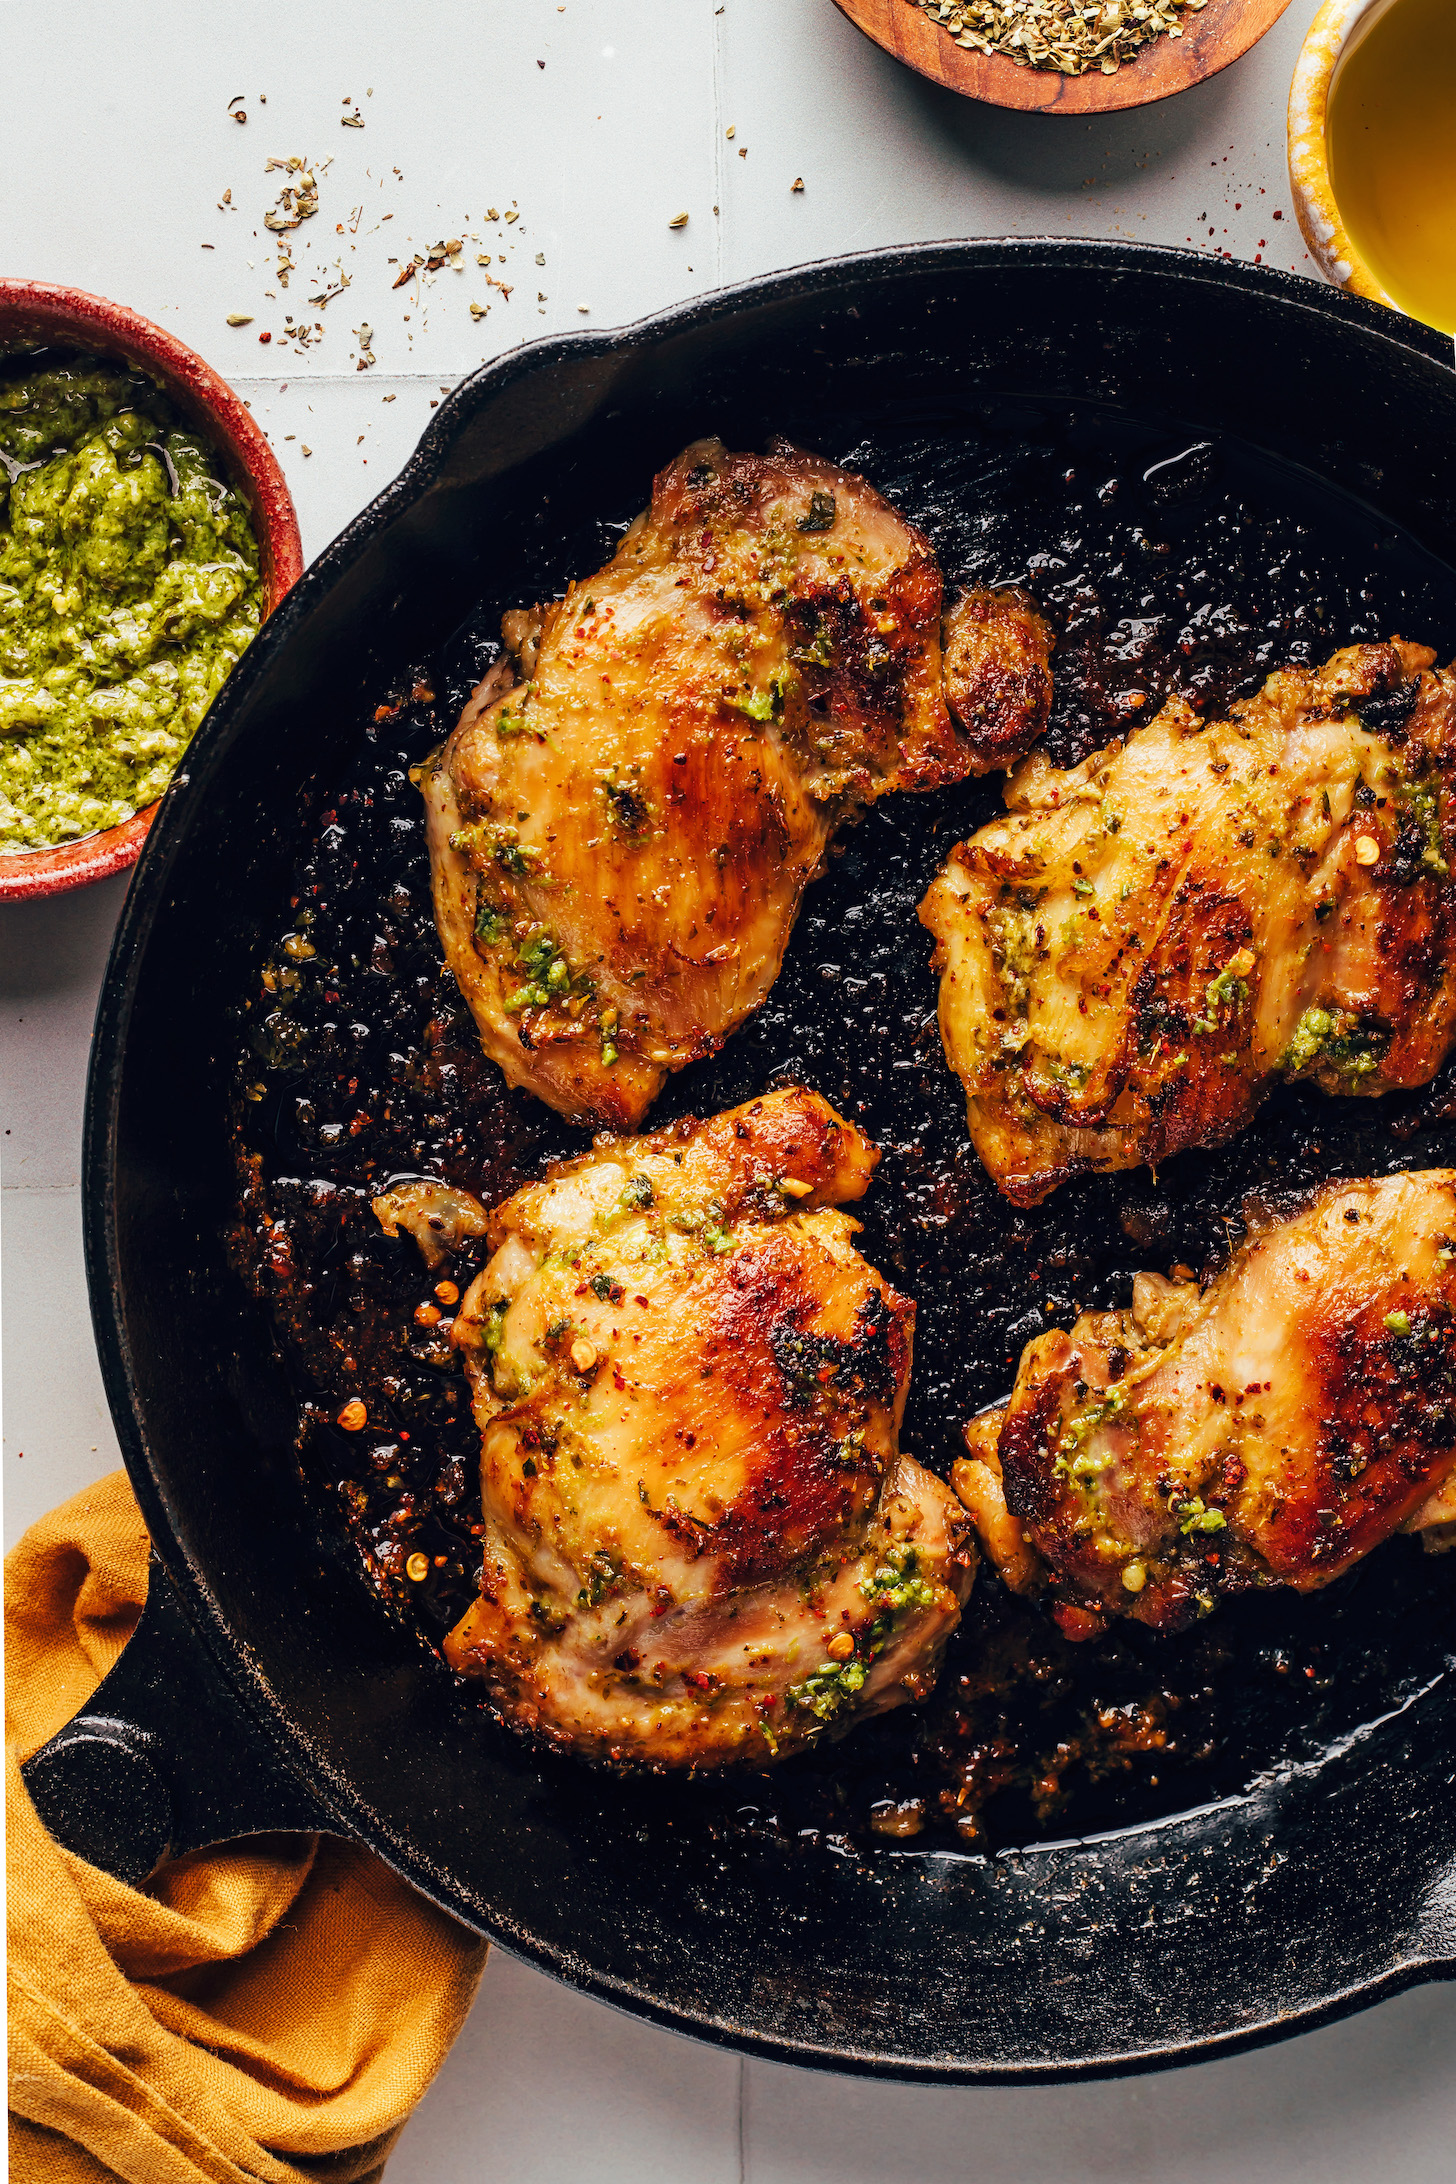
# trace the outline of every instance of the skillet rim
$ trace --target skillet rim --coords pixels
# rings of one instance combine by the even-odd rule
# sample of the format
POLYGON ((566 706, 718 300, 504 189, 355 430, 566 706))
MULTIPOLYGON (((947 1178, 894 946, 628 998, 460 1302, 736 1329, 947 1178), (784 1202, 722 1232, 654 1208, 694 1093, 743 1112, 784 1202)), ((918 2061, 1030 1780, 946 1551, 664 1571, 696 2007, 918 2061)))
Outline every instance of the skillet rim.
MULTIPOLYGON (((758 2032, 726 2019, 663 2003, 643 1986, 588 1964, 563 1945, 538 1939, 511 1915, 497 1915, 488 1929, 465 1913, 451 1879, 309 1753, 262 1682, 247 1640, 233 1628, 174 1526, 166 1490, 152 1472, 116 1300, 120 1278, 114 1170, 127 1031, 148 936, 163 911, 171 868, 193 820, 190 781, 278 650, 375 538, 424 497, 439 477, 455 441, 485 407, 533 375, 575 358, 614 356, 716 321, 728 324, 766 303, 820 295, 831 309, 837 292, 876 276, 887 284, 941 266, 959 276, 1017 264, 1054 275, 1059 265, 1216 288, 1275 298, 1320 320, 1343 316, 1404 356, 1451 369, 1449 339, 1379 305, 1277 268, 1209 258, 1184 248, 1064 237, 1005 237, 893 246, 808 263, 702 294, 617 328, 578 329, 528 342, 470 373, 442 402, 404 466, 316 558, 250 647, 212 708, 163 802, 128 890, 100 993, 87 1086, 82 1170, 85 1255, 93 1321, 107 1394, 127 1470, 154 1544, 194 1636, 273 1758, 339 1822, 340 1830, 364 1842, 438 1907, 582 1991, 679 2033, 780 2062, 901 2082, 957 2084, 1034 2084, 1139 2074, 1244 2051, 1330 2022, 1420 1984, 1456 1977, 1456 1956, 1409 1955, 1298 2009, 1274 2012, 1259 2023, 1117 2054, 999 2063, 918 2058, 758 2032)), ((1044 1843, 1014 1854, 1028 1860, 1070 1845, 1044 1843)), ((1188 1816, 1179 1814, 1130 1832, 1147 1835, 1188 1816)))

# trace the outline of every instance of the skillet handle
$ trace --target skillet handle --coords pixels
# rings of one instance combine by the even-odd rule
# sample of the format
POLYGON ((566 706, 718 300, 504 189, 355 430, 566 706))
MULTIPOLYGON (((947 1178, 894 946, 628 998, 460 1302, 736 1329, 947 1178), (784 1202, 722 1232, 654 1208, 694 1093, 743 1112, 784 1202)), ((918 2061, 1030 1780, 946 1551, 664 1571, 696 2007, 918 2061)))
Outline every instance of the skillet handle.
POLYGON ((142 1885, 165 1859, 238 1837, 268 1831, 341 1832, 338 1823, 277 1760, 267 1741, 244 1711, 189 1624, 173 1584, 153 1552, 146 1606, 125 1651, 85 1708, 22 1764, 23 1778, 41 1819, 56 1842, 131 1887, 142 1885))

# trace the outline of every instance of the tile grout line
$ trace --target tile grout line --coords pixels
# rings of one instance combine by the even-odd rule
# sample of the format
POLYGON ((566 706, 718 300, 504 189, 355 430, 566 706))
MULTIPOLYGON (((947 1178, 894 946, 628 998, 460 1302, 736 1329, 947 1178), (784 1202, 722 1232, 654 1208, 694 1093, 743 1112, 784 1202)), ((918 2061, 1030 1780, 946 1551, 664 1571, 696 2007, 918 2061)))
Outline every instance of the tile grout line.
MULTIPOLYGON (((235 388, 251 386, 278 395, 285 388, 302 388, 315 389, 332 385, 357 386, 358 374, 350 372, 319 372, 303 371, 290 375, 286 381, 263 375, 238 374, 230 378, 229 384, 235 388)), ((373 375, 373 384, 401 383, 437 386, 441 384, 439 370, 378 372, 373 375)), ((496 358, 476 360, 458 367, 459 378, 465 378, 496 358)), ((514 346, 518 347, 537 337, 524 336, 514 346)), ((455 365, 441 365, 448 375, 457 369, 455 365)), ((511 350, 501 350, 500 356, 510 355, 511 350)))
POLYGON ((713 209, 714 288, 722 288, 723 251, 722 234, 726 202, 723 146, 725 127, 722 96, 722 32, 720 26, 726 0, 715 6, 713 0, 706 0, 711 10, 709 21, 712 61, 713 152, 711 164, 711 178, 715 201, 713 209))
POLYGON ((740 2055, 738 2065, 737 2100, 737 2184, 748 2184, 747 2147, 748 2057, 740 2055))

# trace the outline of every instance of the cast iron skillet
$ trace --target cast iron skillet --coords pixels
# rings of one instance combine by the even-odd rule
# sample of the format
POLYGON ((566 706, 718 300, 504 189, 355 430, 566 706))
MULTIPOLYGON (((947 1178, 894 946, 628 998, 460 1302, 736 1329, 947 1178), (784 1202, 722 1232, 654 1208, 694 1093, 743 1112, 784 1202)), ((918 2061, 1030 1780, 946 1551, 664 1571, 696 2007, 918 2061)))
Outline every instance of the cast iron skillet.
POLYGON ((863 1859, 685 1831, 670 1800, 576 1770, 571 1786, 467 1710, 441 1666, 385 1615, 346 1560, 321 1539, 292 1455, 294 1413, 263 1326, 227 1269, 222 1240, 235 1192, 223 1121, 229 999, 242 992, 314 795, 342 765, 362 710, 486 597, 512 598, 511 558, 522 537, 640 499, 645 476, 691 436, 716 428, 731 445, 760 445, 811 380, 826 413, 1030 395, 1101 402, 1202 434, 1230 434, 1360 494, 1442 559, 1456 561, 1456 388, 1448 342, 1390 313, 1282 274, 1143 247, 1024 241, 940 245, 842 260, 715 295, 625 331, 539 343, 484 369, 448 399, 403 473, 316 563, 257 639, 215 706, 151 832, 115 942, 98 1017, 86 1120, 87 1258, 97 1340, 124 1454, 157 1550, 142 1627, 89 1709, 29 1764, 30 1788, 56 1834, 109 1869, 140 1880, 164 1854, 268 1827, 316 1827, 358 1837, 459 1918, 596 1994, 674 2027, 789 2061, 932 2081, 1038 2080, 1157 2067, 1275 2038, 1456 1967, 1456 1663, 1317 1760, 1276 1769, 1256 1790, 1142 1829, 980 1859, 940 1851, 863 1859))

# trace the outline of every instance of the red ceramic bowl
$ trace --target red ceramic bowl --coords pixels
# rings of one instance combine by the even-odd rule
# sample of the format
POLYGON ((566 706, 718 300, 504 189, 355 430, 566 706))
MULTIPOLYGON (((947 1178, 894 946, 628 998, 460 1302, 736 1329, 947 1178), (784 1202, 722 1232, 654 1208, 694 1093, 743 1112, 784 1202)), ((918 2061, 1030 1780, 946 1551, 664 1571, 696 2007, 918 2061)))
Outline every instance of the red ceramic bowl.
MULTIPOLYGON (((259 544, 267 612, 272 612, 303 571, 303 557, 296 513, 285 479, 265 435, 224 379, 176 337, 130 309, 66 286, 0 277, 0 355, 51 345, 82 349, 132 362, 161 384, 180 410, 215 448, 231 482, 248 502, 259 544)), ((52 849, 0 852, 0 901, 34 897, 83 885, 123 869, 135 861, 157 806, 153 805, 119 825, 52 849)))

